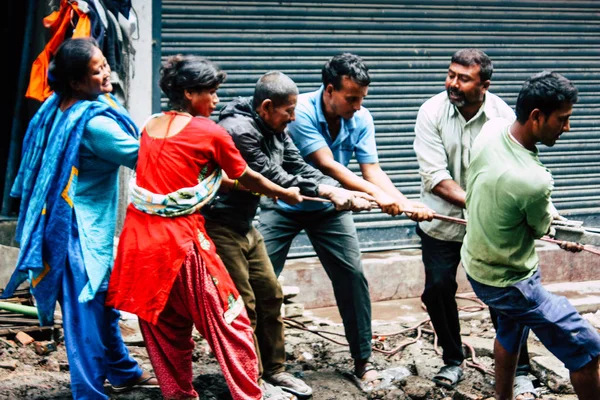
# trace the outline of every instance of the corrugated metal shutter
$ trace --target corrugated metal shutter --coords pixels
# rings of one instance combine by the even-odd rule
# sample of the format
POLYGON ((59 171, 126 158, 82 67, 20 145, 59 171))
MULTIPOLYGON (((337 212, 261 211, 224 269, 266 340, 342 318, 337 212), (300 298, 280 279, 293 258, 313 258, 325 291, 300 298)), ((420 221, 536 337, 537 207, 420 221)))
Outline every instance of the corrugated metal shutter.
MULTIPOLYGON (((301 92, 316 90, 319 86, 321 66, 333 55, 347 50, 363 57, 370 69, 373 81, 364 104, 374 115, 381 164, 400 190, 412 198, 418 197, 420 180, 416 158, 412 148, 414 124, 419 105, 442 89, 451 54, 461 47, 477 47, 489 54, 495 67, 491 90, 513 107, 522 82, 533 73, 549 68, 562 73, 574 82, 580 90, 580 99, 572 118, 572 131, 563 136, 554 148, 541 148, 542 159, 553 172, 556 182, 554 202, 562 214, 592 223, 598 220, 600 168, 600 1, 469 1, 451 0, 407 1, 366 0, 358 1, 166 1, 162 1, 162 57, 181 52, 199 54, 217 62, 229 75, 220 92, 222 105, 236 96, 251 95, 256 80, 266 71, 275 69, 283 71, 295 80, 301 92)), ((394 218, 374 211, 355 215, 363 250, 373 250, 417 243, 412 222, 404 217, 394 218)), ((291 253, 298 255, 313 251, 307 239, 300 236, 291 253)), ((358 172, 357 164, 350 167, 358 172)))

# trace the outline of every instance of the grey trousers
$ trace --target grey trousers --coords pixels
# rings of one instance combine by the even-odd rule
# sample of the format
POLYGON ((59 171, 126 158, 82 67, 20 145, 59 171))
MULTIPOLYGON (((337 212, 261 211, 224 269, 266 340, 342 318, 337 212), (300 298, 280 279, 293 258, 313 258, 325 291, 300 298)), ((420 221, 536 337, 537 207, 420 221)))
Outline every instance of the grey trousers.
POLYGON ((276 209, 267 209, 260 212, 258 228, 264 238, 265 245, 277 276, 282 272, 292 241, 303 229, 306 233, 331 281, 338 308, 343 321, 346 337, 350 347, 351 356, 355 359, 364 360, 369 358, 372 351, 371 304, 368 283, 364 275, 356 229, 350 212, 339 212, 332 208, 321 211, 305 212, 287 212, 276 209))

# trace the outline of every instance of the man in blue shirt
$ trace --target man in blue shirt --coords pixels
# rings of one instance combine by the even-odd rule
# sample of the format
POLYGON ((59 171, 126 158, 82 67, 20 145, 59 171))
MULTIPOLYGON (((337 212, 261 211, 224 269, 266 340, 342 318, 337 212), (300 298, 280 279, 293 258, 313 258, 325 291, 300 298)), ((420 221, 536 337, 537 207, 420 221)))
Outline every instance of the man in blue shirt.
MULTIPOLYGON (((361 104, 368 91, 370 80, 367 68, 358 56, 345 53, 334 57, 322 69, 323 86, 315 92, 303 94, 298 97, 295 120, 288 127, 291 136, 303 157, 312 165, 341 183, 344 188, 369 193, 385 213, 395 216, 409 209, 413 220, 431 220, 434 212, 421 204, 410 201, 397 189, 378 163, 374 124, 370 112, 361 104), (347 166, 354 154, 358 162, 364 179, 350 171, 347 166)), ((268 253, 277 275, 281 274, 292 240, 304 229, 331 281, 339 311, 343 321, 355 367, 354 374, 355 381, 365 391, 371 391, 382 378, 370 361, 372 349, 371 308, 368 284, 364 276, 357 234, 351 213, 347 211, 336 211, 331 204, 307 201, 301 205, 291 206, 281 202, 261 205, 259 229, 263 236, 268 253)))

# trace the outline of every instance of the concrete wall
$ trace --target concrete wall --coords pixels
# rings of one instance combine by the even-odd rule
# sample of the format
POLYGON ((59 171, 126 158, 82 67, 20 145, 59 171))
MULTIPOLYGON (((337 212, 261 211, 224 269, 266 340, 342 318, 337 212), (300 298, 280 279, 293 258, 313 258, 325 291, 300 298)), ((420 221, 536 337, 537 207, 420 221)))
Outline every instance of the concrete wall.
MULTIPOLYGON (((19 250, 17 247, 13 247, 7 246, 0 244, 0 289, 4 289, 8 283, 9 280, 15 268, 17 260, 19 254, 19 250)), ((23 287, 27 287, 29 284, 25 283, 20 286, 23 287)))
MULTIPOLYGON (((419 297, 423 291, 425 278, 420 249, 368 253, 363 253, 363 265, 370 289, 370 295, 373 302, 388 300, 419 297)), ((544 242, 538 242, 538 252, 543 283, 568 282, 578 282, 600 280, 600 257, 588 252, 574 254, 561 250, 558 246, 544 242)), ((294 301, 304 304, 306 309, 334 306, 336 304, 330 280, 316 257, 287 260, 282 276, 284 285, 299 286, 300 292, 294 301)), ((457 277, 459 294, 472 291, 463 268, 459 266, 457 277)))

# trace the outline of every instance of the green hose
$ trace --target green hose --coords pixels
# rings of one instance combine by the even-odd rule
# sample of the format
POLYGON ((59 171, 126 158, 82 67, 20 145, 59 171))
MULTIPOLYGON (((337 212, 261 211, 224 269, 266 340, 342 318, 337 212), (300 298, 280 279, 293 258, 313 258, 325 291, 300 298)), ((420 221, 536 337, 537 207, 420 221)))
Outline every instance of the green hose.
POLYGON ((6 302, 0 302, 0 309, 22 314, 27 316, 34 317, 38 317, 37 307, 23 305, 14 303, 6 302))

